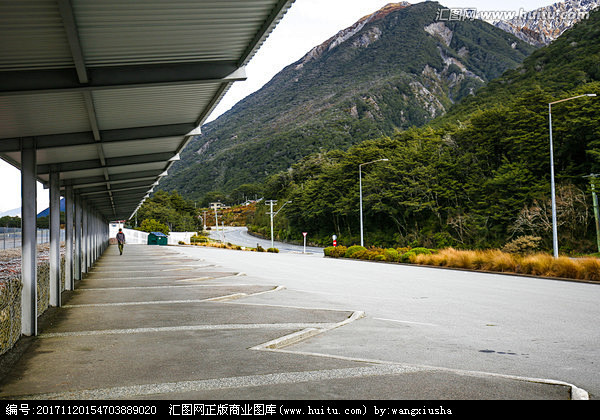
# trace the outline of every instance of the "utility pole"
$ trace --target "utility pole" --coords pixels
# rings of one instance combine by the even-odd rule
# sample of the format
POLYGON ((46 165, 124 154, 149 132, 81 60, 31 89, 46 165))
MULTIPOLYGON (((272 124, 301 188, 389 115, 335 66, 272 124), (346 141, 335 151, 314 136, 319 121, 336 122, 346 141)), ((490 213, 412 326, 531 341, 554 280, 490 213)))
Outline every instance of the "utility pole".
POLYGON ((274 234, 273 227, 274 223, 273 222, 274 216, 273 207, 277 202, 277 200, 269 200, 265 202, 267 203, 266 204, 270 205, 270 212, 268 213, 270 216, 270 220, 271 240, 271 248, 274 248, 274 234))
POLYGON ((270 205, 270 212, 266 213, 270 215, 271 237, 271 248, 274 248, 274 237, 273 220, 276 215, 281 211, 286 204, 291 203, 291 201, 288 201, 276 212, 273 211, 273 207, 276 203, 277 205, 277 200, 268 200, 264 202, 269 205, 270 205))
POLYGON ((215 214, 215 224, 216 230, 217 236, 219 232, 219 228, 217 216, 217 209, 218 205, 217 203, 213 203, 213 207, 215 214))
POLYGON ((600 175, 600 174, 590 174, 585 178, 590 178, 591 188, 593 203, 595 222, 597 241, 597 247, 599 253, 600 251, 600 210, 598 202, 598 197, 596 191, 596 180, 600 175))

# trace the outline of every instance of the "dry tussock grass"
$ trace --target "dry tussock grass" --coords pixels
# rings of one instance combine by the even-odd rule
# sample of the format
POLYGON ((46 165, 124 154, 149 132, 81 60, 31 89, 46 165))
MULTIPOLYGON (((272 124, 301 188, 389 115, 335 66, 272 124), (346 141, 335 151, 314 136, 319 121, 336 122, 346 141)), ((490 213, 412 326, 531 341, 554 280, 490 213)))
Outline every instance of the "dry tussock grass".
POLYGON ((429 255, 422 254, 414 257, 411 262, 423 265, 442 266, 454 268, 533 275, 537 276, 565 278, 585 280, 600 281, 600 259, 591 257, 575 259, 562 256, 556 259, 550 255, 541 253, 529 255, 522 255, 507 253, 499 250, 465 251, 448 248, 429 255))

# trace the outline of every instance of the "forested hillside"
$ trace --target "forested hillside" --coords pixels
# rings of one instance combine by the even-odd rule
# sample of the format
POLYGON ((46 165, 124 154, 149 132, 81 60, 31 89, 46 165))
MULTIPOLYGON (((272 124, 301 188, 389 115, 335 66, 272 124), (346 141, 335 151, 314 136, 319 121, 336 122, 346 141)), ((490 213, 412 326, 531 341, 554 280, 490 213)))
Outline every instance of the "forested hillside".
MULTIPOLYGON (((359 203, 358 164, 384 158, 390 161, 374 163, 363 168, 363 180, 366 245, 421 245, 431 247, 498 247, 519 236, 530 235, 542 237, 542 247, 551 248, 550 177, 548 102, 590 93, 600 94, 600 12, 595 12, 549 46, 536 51, 517 69, 509 71, 426 126, 366 141, 349 149, 312 154, 293 167, 270 178, 265 184, 266 199, 292 200, 278 217, 276 228, 282 238, 298 238, 304 230, 321 244, 331 244, 331 234, 336 234, 341 245, 359 243, 359 203)), ((559 243, 562 251, 595 251, 595 236, 591 196, 586 175, 600 172, 600 98, 585 97, 555 105, 552 109, 557 189, 559 243)), ((261 226, 262 216, 258 213, 255 224, 261 226)))
MULTIPOLYGON (((422 125, 446 112, 452 105, 510 68, 514 68, 535 49, 500 29, 481 21, 437 21, 436 17, 440 4, 433 2, 424 2, 413 5, 402 3, 392 4, 366 17, 307 53, 305 57, 284 69, 259 91, 240 102, 229 112, 201 128, 203 133, 193 139, 161 184, 162 189, 175 190, 189 198, 200 200, 209 192, 229 193, 244 184, 255 184, 280 171, 285 170, 309 154, 336 149, 344 150, 363 141, 422 125)), ((248 185, 248 191, 241 192, 249 195, 256 186, 248 185)))

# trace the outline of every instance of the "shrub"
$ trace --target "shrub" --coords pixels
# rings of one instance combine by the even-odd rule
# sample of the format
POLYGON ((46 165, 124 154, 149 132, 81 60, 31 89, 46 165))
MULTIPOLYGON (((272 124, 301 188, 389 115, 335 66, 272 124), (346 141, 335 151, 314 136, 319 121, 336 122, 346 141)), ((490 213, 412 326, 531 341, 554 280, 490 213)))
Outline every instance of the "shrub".
MULTIPOLYGON (((362 247, 360 248, 362 249, 358 249, 350 254, 349 258, 367 260, 369 259, 370 253, 366 248, 362 247)), ((346 256, 349 255, 347 251, 346 256)))
POLYGON ((259 252, 265 252, 265 249, 261 246, 258 244, 257 245, 256 251, 259 252))
POLYGON ((345 254, 347 250, 348 249, 344 246, 332 246, 324 249, 324 252, 325 256, 336 258, 344 257, 345 254))
POLYGON ((276 248, 269 248, 268 247, 267 252, 274 253, 279 253, 279 250, 276 248))
POLYGON ((195 243, 204 243, 209 242, 209 238, 205 236, 201 235, 194 235, 190 237, 190 241, 192 244, 195 243))
POLYGON ((403 263, 409 263, 414 262, 414 260, 417 254, 416 254, 412 251, 407 251, 400 257, 400 261, 403 263))
POLYGON ((529 254, 534 252, 539 249, 541 238, 536 236, 527 235, 515 239, 505 245, 502 249, 505 252, 510 253, 525 254, 529 254))
POLYGON ((399 261, 400 256, 397 250, 392 248, 389 248, 384 250, 383 256, 385 261, 391 262, 395 262, 399 261))
POLYGON ((362 246, 358 245, 353 245, 353 246, 348 247, 344 255, 345 258, 351 258, 353 254, 359 251, 366 251, 366 248, 362 246))
POLYGON ((427 255, 432 254, 432 250, 422 247, 415 247, 417 248, 412 248, 410 251, 414 252, 417 255, 421 254, 425 254, 427 255))

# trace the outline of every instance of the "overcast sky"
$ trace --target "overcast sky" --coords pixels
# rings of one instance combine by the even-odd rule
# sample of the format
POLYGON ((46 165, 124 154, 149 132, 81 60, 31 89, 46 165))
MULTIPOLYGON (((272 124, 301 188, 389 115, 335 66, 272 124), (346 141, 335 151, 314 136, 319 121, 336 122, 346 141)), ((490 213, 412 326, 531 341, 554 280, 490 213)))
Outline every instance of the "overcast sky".
MULTIPOLYGON (((208 121, 225 112, 246 96, 259 89, 284 67, 296 61, 306 54, 309 50, 323 42, 341 30, 347 28, 363 17, 394 1, 388 0, 296 0, 290 9, 259 51, 248 65, 246 69, 248 80, 234 84, 208 121)), ((464 7, 475 8, 480 11, 490 11, 495 10, 510 11, 531 10, 554 3, 552 0, 513 0, 505 1, 450 0, 439 2, 445 7, 464 7)), ((0 203, 0 212, 20 207, 20 172, 0 159, 0 188, 2 199, 0 203)), ((39 185, 38 192, 38 209, 43 211, 48 205, 48 192, 39 185)))

